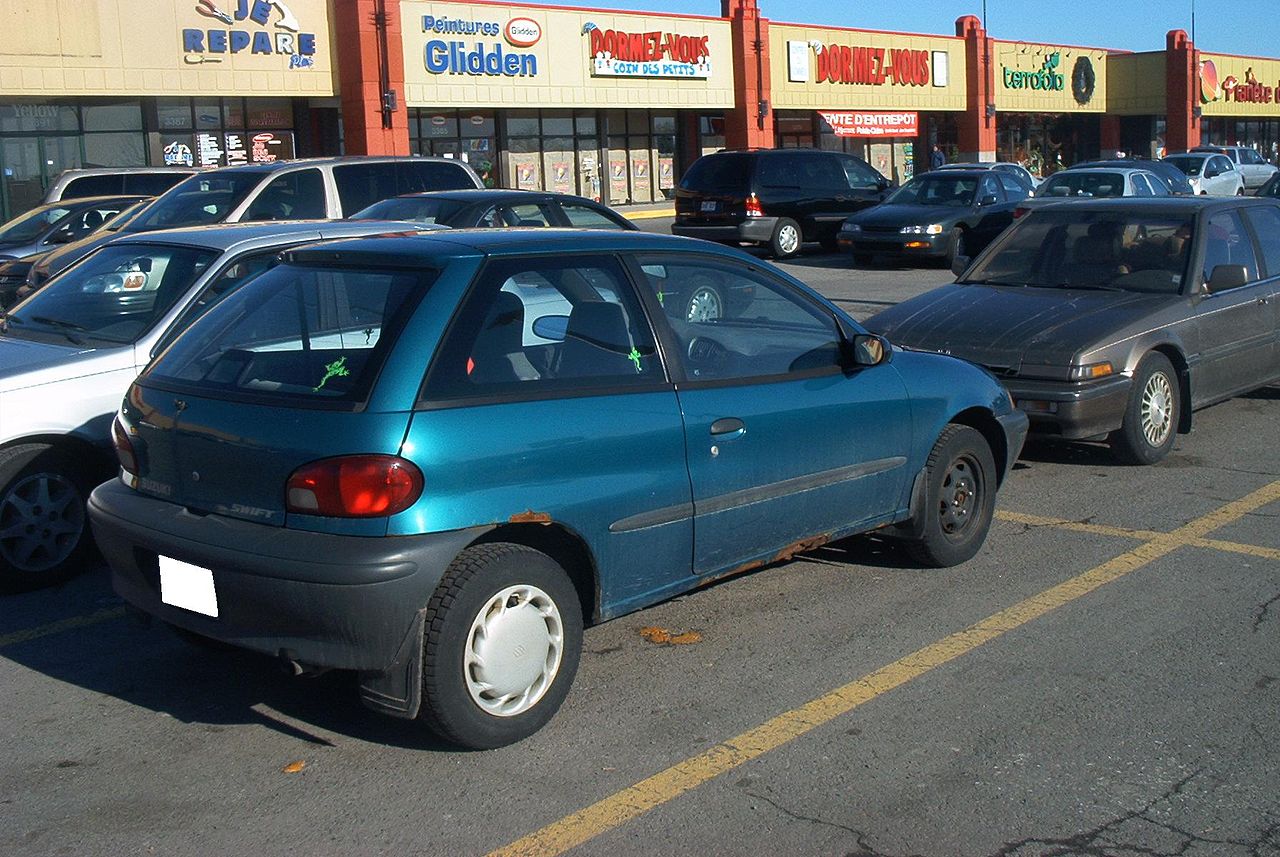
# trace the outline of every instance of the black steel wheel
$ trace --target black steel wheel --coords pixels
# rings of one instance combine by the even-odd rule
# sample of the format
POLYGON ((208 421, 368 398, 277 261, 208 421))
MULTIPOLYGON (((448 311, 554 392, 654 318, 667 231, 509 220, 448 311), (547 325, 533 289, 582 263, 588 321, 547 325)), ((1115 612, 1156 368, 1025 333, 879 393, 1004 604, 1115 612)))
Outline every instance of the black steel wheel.
POLYGON ((931 567, 949 567, 965 562, 976 554, 983 544, 994 514, 996 483, 995 463, 988 443, 981 433, 967 425, 949 424, 940 435, 927 459, 925 496, 917 525, 919 535, 906 541, 907 550, 916 561, 931 567))

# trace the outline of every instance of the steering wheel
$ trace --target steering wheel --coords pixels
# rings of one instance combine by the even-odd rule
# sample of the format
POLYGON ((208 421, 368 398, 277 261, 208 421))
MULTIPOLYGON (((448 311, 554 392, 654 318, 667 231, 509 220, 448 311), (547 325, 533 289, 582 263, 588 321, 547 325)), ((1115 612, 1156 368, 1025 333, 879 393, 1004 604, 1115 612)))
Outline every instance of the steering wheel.
POLYGON ((717 341, 704 336, 696 336, 690 340, 686 352, 692 367, 692 375, 701 375, 705 370, 712 374, 718 374, 729 363, 730 353, 726 347, 717 341))

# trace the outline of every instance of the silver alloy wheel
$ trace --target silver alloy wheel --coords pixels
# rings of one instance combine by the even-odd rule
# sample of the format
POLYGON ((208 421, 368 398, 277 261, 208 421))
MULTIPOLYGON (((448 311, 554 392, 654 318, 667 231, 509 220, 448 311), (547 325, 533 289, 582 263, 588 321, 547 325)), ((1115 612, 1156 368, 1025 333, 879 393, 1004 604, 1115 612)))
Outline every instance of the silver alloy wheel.
POLYGON ((719 319, 723 314, 718 294, 712 289, 704 286, 696 288, 689 300, 687 309, 686 320, 692 322, 705 322, 719 319))
POLYGON ((797 227, 790 224, 783 224, 778 230, 777 244, 783 255, 791 255, 797 252, 800 246, 800 235, 797 227))
POLYGON ((85 511, 76 485, 64 475, 53 472, 39 472, 16 483, 4 497, 0 497, 0 556, 21 572, 39 573, 54 568, 64 562, 76 548, 84 529, 85 511))
POLYGON ((564 654, 564 627, 559 609, 552 598, 540 588, 529 585, 515 585, 502 589, 487 600, 471 624, 463 657, 464 678, 471 698, 486 713, 500 717, 511 717, 525 712, 538 703, 554 682, 564 654))
POLYGON ((1159 447, 1165 443, 1172 429, 1173 391, 1168 377, 1162 372, 1157 371, 1151 375, 1143 389, 1141 403, 1141 425, 1144 437, 1151 447, 1159 447))

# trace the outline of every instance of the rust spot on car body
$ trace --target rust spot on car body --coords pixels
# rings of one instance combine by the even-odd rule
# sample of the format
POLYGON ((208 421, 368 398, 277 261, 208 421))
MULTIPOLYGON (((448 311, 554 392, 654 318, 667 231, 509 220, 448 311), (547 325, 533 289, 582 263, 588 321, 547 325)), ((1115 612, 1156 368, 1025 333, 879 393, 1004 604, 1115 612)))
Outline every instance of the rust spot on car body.
POLYGON ((831 542, 831 534, 822 534, 795 542, 785 547, 768 560, 754 560, 720 573, 701 578, 698 585, 703 587, 774 564, 789 560, 798 554, 818 548, 831 542))
POLYGON ((546 525, 552 524, 552 520, 549 514, 541 512, 535 512, 531 509, 523 512, 517 513, 509 517, 508 522, 513 524, 532 523, 546 525))

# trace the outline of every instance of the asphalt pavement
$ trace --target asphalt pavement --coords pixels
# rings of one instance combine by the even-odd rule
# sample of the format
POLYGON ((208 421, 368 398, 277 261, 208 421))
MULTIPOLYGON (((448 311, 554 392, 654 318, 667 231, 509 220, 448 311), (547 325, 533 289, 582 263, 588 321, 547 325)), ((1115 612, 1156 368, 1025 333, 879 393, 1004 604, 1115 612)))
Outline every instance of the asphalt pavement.
MULTIPOLYGON (((286 678, 268 658, 192 646, 163 627, 129 619, 100 567, 56 589, 5 598, 0 606, 0 854, 25 855, 483 855, 845 855, 849 857, 1095 855, 1280 855, 1280 744, 1274 731, 1280 709, 1280 389, 1268 388, 1201 411, 1166 462, 1147 468, 1117 466, 1100 445, 1031 445, 1001 489, 996 522, 981 554, 960 568, 921 571, 888 541, 854 538, 587 630, 581 668, 567 702, 548 728, 516 746, 488 752, 457 752, 415 727, 362 709, 351 675, 286 678), (650 629, 689 635, 677 646, 650 629)), ((943 268, 860 267, 814 248, 782 266, 860 317, 951 279, 943 268)), ((660 217, 639 222, 663 232, 671 221, 660 217)))

